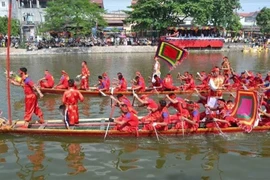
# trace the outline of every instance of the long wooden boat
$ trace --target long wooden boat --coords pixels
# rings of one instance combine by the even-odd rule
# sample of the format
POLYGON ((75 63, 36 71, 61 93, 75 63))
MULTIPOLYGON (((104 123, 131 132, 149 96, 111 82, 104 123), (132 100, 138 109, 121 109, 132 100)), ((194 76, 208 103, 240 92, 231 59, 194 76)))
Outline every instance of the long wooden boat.
MULTIPOLYGON (((175 93, 176 94, 191 94, 195 93, 195 90, 182 91, 178 90, 172 91, 157 91, 150 89, 145 90, 147 91, 141 92, 140 92, 135 93, 141 95, 143 94, 154 95, 175 93)), ((47 94, 63 94, 65 91, 65 89, 58 89, 44 88, 40 88, 41 92, 47 94)), ((89 90, 80 90, 80 92, 84 95, 97 96, 101 96, 101 93, 97 90, 93 88, 89 90)), ((114 95, 118 94, 129 95, 133 95, 133 94, 132 90, 128 89, 127 91, 116 91, 113 93, 114 95)), ((231 90, 224 90, 223 93, 227 94, 237 91, 233 89, 231 90)), ((105 94, 109 95, 112 93, 109 91, 104 91, 105 94)), ((208 92, 206 91, 200 91, 203 92, 208 92)))
MULTIPOLYGON (((108 123, 108 118, 102 119, 81 119, 79 124, 74 126, 73 129, 65 129, 64 123, 60 120, 50 120, 43 124, 32 124, 30 128, 27 129, 19 127, 23 125, 24 121, 17 121, 15 126, 14 124, 12 128, 0 128, 0 134, 21 135, 36 135, 45 136, 43 135, 50 136, 76 136, 99 137, 104 137, 108 123)), ((166 131, 158 131, 158 136, 162 137, 163 136, 178 137, 176 136, 197 135, 215 134, 224 133, 244 133, 243 129, 238 127, 232 127, 228 128, 199 128, 196 132, 188 129, 183 131, 182 133, 182 129, 177 130, 173 129, 170 129, 166 131)), ((137 133, 123 132, 115 130, 111 130, 115 123, 110 123, 108 132, 107 137, 156 137, 155 131, 139 130, 137 133)), ((252 132, 265 132, 270 130, 270 126, 260 126, 254 128, 252 132)), ((169 127, 170 127, 174 124, 170 124, 169 127)))

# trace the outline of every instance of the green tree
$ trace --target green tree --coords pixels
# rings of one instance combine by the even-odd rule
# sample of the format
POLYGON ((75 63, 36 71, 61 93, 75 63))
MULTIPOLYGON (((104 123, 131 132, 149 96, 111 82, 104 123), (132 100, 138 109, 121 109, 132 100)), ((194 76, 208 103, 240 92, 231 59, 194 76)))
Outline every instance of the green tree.
POLYGON ((266 33, 270 33, 270 8, 268 8, 264 7, 258 14, 256 18, 257 24, 260 26, 261 32, 266 33))
MULTIPOLYGON (((18 36, 20 33, 20 25, 18 20, 14 19, 12 19, 11 22, 11 35, 14 36, 18 36)), ((8 26, 8 20, 7 16, 3 16, 5 17, 0 17, 0 33, 3 34, 7 34, 8 26)))
POLYGON ((126 21, 126 22, 134 24, 134 30, 156 29, 161 30, 166 28, 170 26, 178 26, 182 24, 186 17, 193 17, 193 25, 210 25, 226 27, 234 20, 233 23, 237 22, 235 16, 235 10, 240 9, 240 4, 239 0, 138 0, 137 4, 130 6, 132 9, 132 11, 125 11, 129 16, 126 21))
POLYGON ((240 17, 236 14, 234 14, 231 19, 232 20, 228 21, 227 29, 235 32, 238 33, 240 29, 241 30, 242 28, 242 24, 240 22, 240 17))
POLYGON ((89 0, 56 0, 48 2, 48 6, 46 9, 46 13, 45 17, 46 21, 43 25, 41 31, 45 32, 50 31, 54 31, 58 32, 67 31, 67 30, 77 35, 85 35, 91 33, 91 28, 98 26, 103 27, 107 25, 105 20, 103 19, 102 14, 106 12, 103 9, 99 8, 97 4, 89 2, 89 0))

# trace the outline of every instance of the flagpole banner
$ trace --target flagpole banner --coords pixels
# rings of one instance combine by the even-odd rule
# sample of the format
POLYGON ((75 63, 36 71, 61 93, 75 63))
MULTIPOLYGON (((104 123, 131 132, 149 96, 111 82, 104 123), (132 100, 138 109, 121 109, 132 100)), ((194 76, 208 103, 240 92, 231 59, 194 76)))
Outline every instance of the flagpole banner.
POLYGON ((234 107, 231 115, 236 118, 237 118, 239 127, 241 127, 247 132, 251 132, 257 119, 259 118, 258 115, 258 110, 259 106, 258 101, 257 92, 253 91, 239 90, 238 89, 237 94, 235 101, 235 105, 234 107))
POLYGON ((171 71, 173 69, 178 65, 181 64, 183 60, 187 57, 188 53, 188 51, 180 47, 178 47, 170 43, 163 41, 162 40, 159 44, 159 45, 156 52, 156 56, 161 59, 165 61, 168 65, 171 71))

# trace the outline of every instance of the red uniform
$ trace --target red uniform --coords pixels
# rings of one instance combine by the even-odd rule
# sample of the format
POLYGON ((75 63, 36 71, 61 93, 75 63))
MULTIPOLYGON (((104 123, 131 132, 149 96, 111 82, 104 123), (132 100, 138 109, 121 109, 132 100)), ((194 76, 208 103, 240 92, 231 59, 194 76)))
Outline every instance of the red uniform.
POLYGON ((60 84, 55 87, 55 89, 68 89, 68 84, 69 76, 67 75, 62 75, 60 79, 60 84))
POLYGON ((90 72, 87 66, 86 65, 82 67, 81 73, 82 77, 81 82, 81 89, 86 90, 90 89, 89 88, 89 80, 90 72))
POLYGON ((124 122, 124 124, 120 125, 116 125, 114 128, 114 130, 124 131, 126 132, 137 133, 138 129, 139 120, 138 119, 137 115, 131 112, 129 112, 125 114, 122 114, 120 118, 118 118, 118 120, 124 122))
POLYGON ((37 96, 34 91, 34 84, 32 80, 28 77, 26 77, 23 81, 24 92, 25 96, 25 111, 24 120, 27 122, 31 121, 31 120, 33 113, 37 115, 40 119, 41 120, 43 120, 43 114, 41 110, 38 105, 38 101, 37 96))
POLYGON ((199 125, 200 117, 200 113, 198 109, 194 109, 194 110, 190 112, 190 116, 187 118, 189 119, 196 123, 195 125, 194 123, 194 125, 188 122, 184 121, 183 120, 183 124, 182 122, 177 122, 174 127, 176 129, 182 129, 182 123, 184 127, 184 129, 190 129, 192 131, 196 131, 198 129, 199 125))
MULTIPOLYGON (((157 115, 156 120, 156 122, 162 123, 166 123, 169 124, 170 122, 170 117, 168 109, 165 107, 162 109, 160 109, 156 111, 157 115)), ((154 130, 153 125, 154 122, 149 123, 151 124, 146 124, 144 125, 143 130, 154 130)), ((163 130, 168 130, 168 126, 166 126, 156 125, 156 130, 162 131, 163 130)))
POLYGON ((187 109, 183 109, 186 107, 186 103, 182 98, 178 97, 175 99, 179 102, 178 103, 174 103, 170 102, 168 105, 168 107, 172 106, 173 107, 177 110, 177 113, 173 115, 171 115, 170 119, 173 120, 180 120, 178 119, 182 116, 187 117, 189 116, 188 110, 187 112, 187 109))
POLYGON ((54 80, 53 76, 49 73, 47 73, 47 74, 44 78, 46 79, 42 81, 40 81, 40 87, 43 88, 52 88, 54 85, 54 80))
POLYGON ((116 88, 117 91, 126 91, 127 89, 127 83, 124 77, 120 80, 119 81, 119 87, 116 88))
POLYGON ((67 116, 69 120, 69 125, 79 124, 79 118, 78 105, 78 100, 83 101, 84 99, 84 98, 81 93, 77 90, 73 89, 75 88, 71 88, 66 91, 65 92, 62 98, 63 105, 64 103, 66 107, 67 116))
POLYGON ((121 102, 122 102, 127 105, 129 112, 131 112, 135 114, 139 114, 138 113, 133 107, 129 99, 125 96, 123 96, 121 100, 121 102))
POLYGON ((172 91, 177 89, 173 84, 173 80, 171 76, 172 75, 167 75, 163 80, 163 85, 164 91, 172 91))
POLYGON ((109 91, 110 87, 110 78, 107 76, 103 76, 103 78, 105 82, 106 89, 108 89, 109 91))
MULTIPOLYGON (((157 119, 159 115, 158 111, 154 111, 156 112, 151 112, 147 115, 142 118, 141 121, 144 122, 155 122, 157 119)), ((148 102, 144 105, 147 106, 147 109, 157 109, 158 107, 157 103, 152 99, 148 98, 147 101, 148 102)))
MULTIPOLYGON (((153 84, 152 82, 152 86, 155 87, 162 87, 162 83, 163 85, 162 80, 162 79, 158 77, 157 78, 153 84)), ((158 89, 156 90, 161 90, 162 88, 158 89)))

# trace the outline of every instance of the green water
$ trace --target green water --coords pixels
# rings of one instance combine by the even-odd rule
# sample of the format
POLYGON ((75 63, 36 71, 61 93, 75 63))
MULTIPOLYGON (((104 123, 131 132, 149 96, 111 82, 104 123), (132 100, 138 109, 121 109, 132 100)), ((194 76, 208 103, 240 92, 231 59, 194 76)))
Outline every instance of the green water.
MULTIPOLYGON (((268 133, 248 134, 241 134, 228 135, 225 139, 221 135, 172 138, 160 137, 162 142, 157 142, 155 138, 144 138, 134 139, 109 137, 106 141, 102 139, 62 137, 33 137, 0 135, 0 171, 1 179, 113 179, 166 179, 170 180, 183 179, 229 179, 269 179, 270 137, 268 133)), ((43 76, 43 72, 46 68, 51 71, 57 81, 60 77, 60 72, 63 68, 73 77, 80 73, 80 64, 84 59, 88 62, 91 73, 90 84, 96 84, 98 75, 106 71, 111 78, 116 77, 116 72, 122 72, 128 81, 135 77, 135 73, 138 69, 144 77, 150 76, 154 54, 137 53, 123 54, 113 54, 71 55, 39 56, 17 56, 11 57, 11 69, 16 70, 22 66, 27 67, 30 75, 35 82, 43 76)), ((203 70, 209 71, 213 66, 221 64, 222 56, 228 56, 234 69, 238 72, 248 69, 265 74, 268 72, 270 54, 244 54, 236 52, 230 53, 212 53, 190 54, 187 60, 171 72, 175 78, 178 72, 189 71, 193 73, 203 70)), ((108 117, 110 112, 110 100, 105 97, 85 97, 85 101, 80 104, 80 118, 87 118, 108 117)), ((61 119, 57 109, 61 101, 61 95, 46 95, 39 103, 46 119, 61 119)), ((12 119, 22 119, 24 108, 24 98, 22 89, 15 87, 11 87, 12 119)), ((5 76, 0 72, 0 81, 2 85, 0 89, 0 109, 4 111, 4 116, 7 116, 5 76)), ((169 70, 165 63, 161 62, 162 66, 162 75, 166 74, 169 70)), ((5 69, 5 57, 0 57, 1 72, 5 69)), ((145 114, 144 108, 139 111, 141 116, 145 114)), ((115 117, 120 114, 116 110, 115 117)), ((175 80, 175 85, 180 83, 175 80)))

